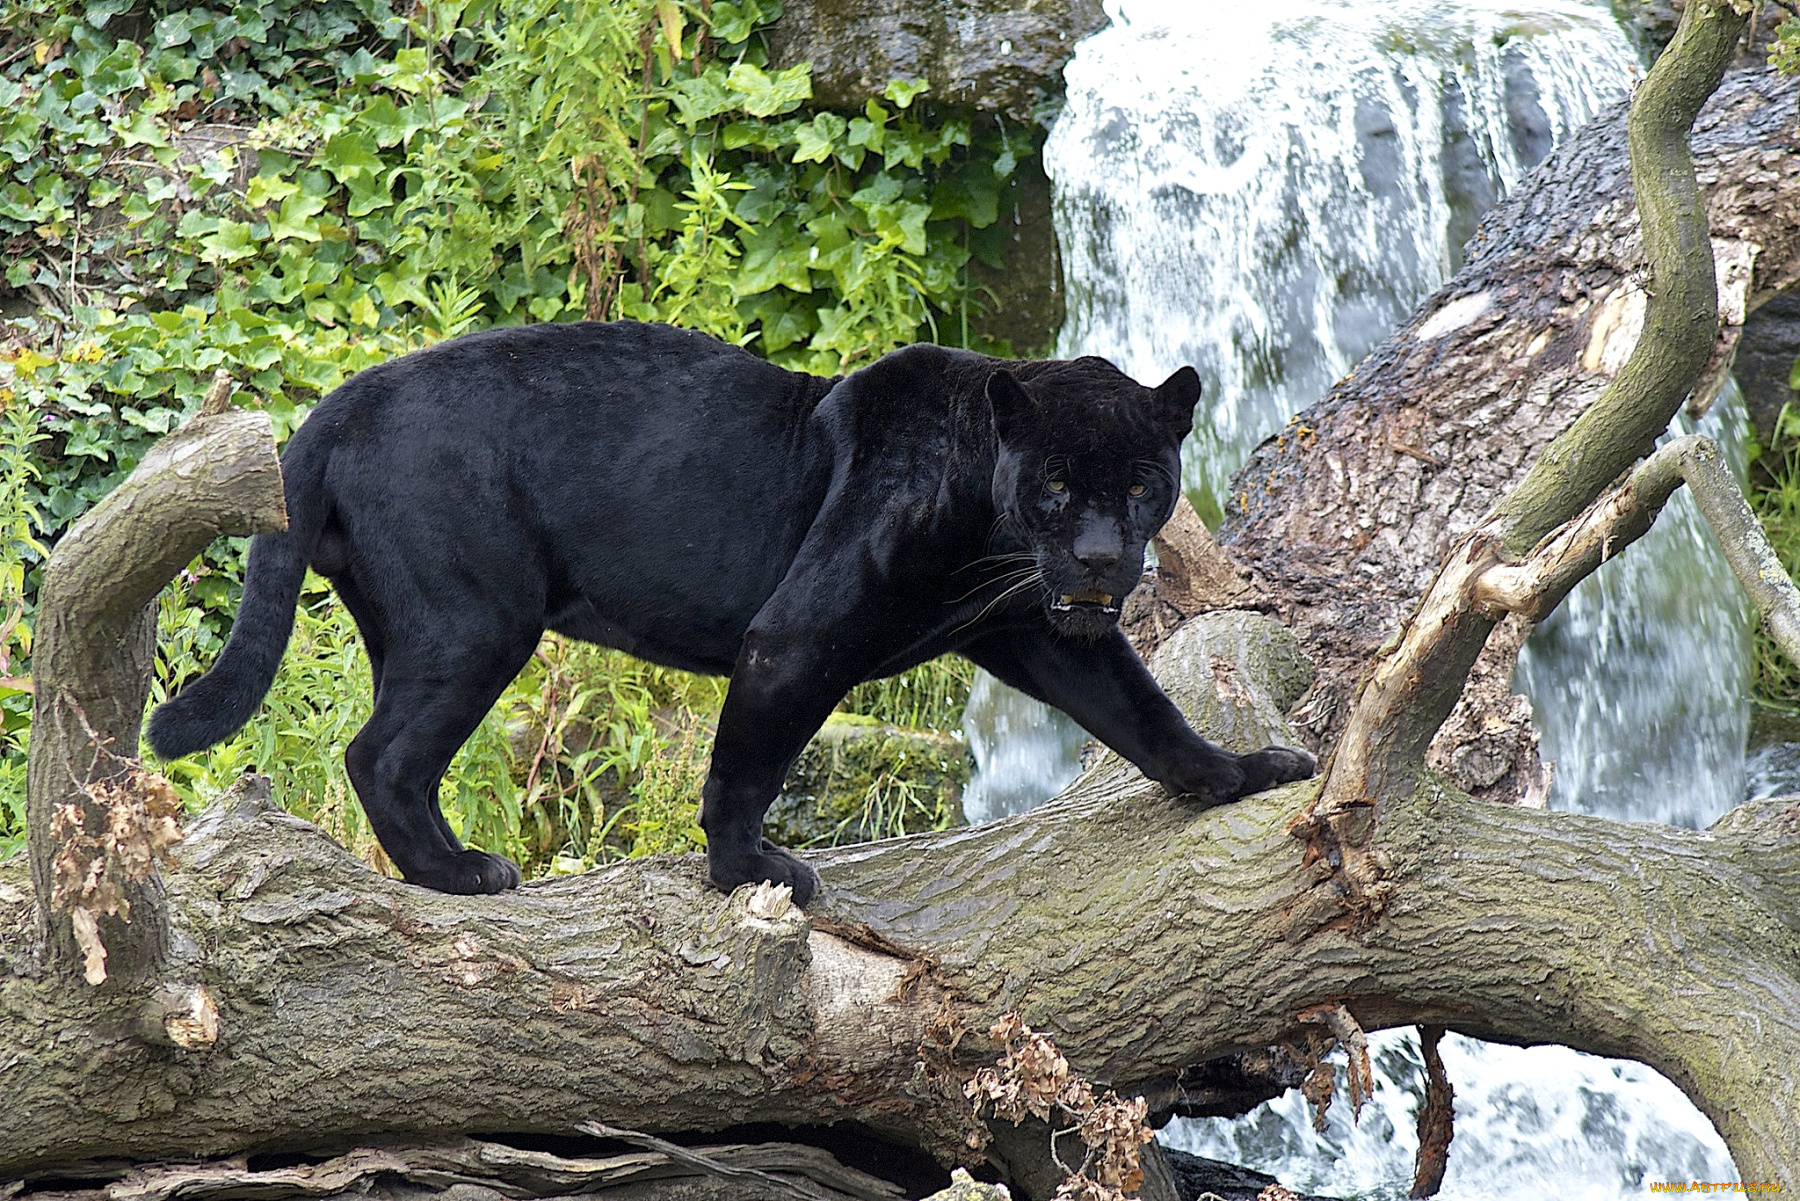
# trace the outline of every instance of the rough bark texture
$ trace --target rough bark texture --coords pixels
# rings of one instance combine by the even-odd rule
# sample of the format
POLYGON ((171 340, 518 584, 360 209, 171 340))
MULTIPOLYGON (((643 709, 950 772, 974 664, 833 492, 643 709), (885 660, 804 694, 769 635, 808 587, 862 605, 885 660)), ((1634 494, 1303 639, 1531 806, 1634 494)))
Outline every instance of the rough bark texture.
MULTIPOLYGON (((1638 340, 1644 307, 1644 255, 1628 168, 1623 104, 1569 140, 1486 221, 1470 244, 1464 269, 1322 400, 1297 418, 1300 436, 1263 444, 1236 479, 1220 541, 1253 575, 1320 665, 1320 683, 1295 715, 1316 745, 1334 746, 1371 655, 1411 611, 1452 543, 1473 528, 1535 457, 1607 388, 1638 340)), ((1717 259, 1723 329, 1707 374, 1717 384, 1745 315, 1800 280, 1800 81, 1762 69, 1729 75, 1696 123, 1691 144, 1717 259)), ((1542 781, 1526 705, 1507 688, 1523 627, 1491 640, 1475 668, 1473 689, 1435 744, 1430 761, 1477 794, 1515 798, 1542 781)))
MULTIPOLYGON (((248 534, 285 525, 281 484, 268 417, 251 412, 212 412, 156 445, 125 482, 64 536, 43 573, 34 661, 35 699, 28 781, 28 820, 31 865, 52 961, 60 971, 82 966, 90 984, 153 977, 166 950, 167 934, 153 862, 156 839, 135 757, 154 650, 154 598, 173 575, 220 534, 248 534)), ((229 382, 216 381, 208 408, 223 408, 229 382)))
MULTIPOLYGON (((185 1049, 145 1042, 130 998, 74 988, 36 968, 26 948, 35 918, 24 873, 0 867, 0 926, 9 953, 0 976, 0 1026, 8 1031, 0 1085, 0 1175, 112 1156, 220 1155, 254 1148, 330 1146, 387 1134, 444 1138, 485 1131, 567 1133, 593 1119, 664 1131, 709 1131, 760 1120, 812 1126, 850 1121, 974 1161, 982 1136, 960 1094, 961 1075, 993 1057, 982 1030, 1008 1010, 1050 1033, 1076 1069, 1098 1084, 1130 1089, 1226 1052, 1308 1039, 1302 1011, 1342 1001, 1366 1029, 1424 1021, 1503 1042, 1551 1042, 1648 1061, 1687 1090, 1719 1126, 1748 1180, 1800 1164, 1800 981, 1800 808, 1779 802, 1744 808, 1705 834, 1476 803, 1428 779, 1414 795, 1388 798, 1370 844, 1386 871, 1379 913, 1354 910, 1317 846, 1288 833, 1306 785, 1199 813, 1108 761, 1047 809, 987 826, 815 854, 827 888, 810 915, 709 892, 699 857, 637 861, 491 898, 446 898, 374 875, 309 826, 244 795, 195 824, 168 883, 173 948, 162 978, 206 990, 219 1014, 218 1038, 185 1049)), ((1252 732, 1258 707, 1249 675, 1222 681, 1203 642, 1232 646, 1244 631, 1202 619, 1174 638, 1157 663, 1173 693, 1252 732)), ((1295 675, 1264 702, 1277 704, 1305 679, 1295 675)))

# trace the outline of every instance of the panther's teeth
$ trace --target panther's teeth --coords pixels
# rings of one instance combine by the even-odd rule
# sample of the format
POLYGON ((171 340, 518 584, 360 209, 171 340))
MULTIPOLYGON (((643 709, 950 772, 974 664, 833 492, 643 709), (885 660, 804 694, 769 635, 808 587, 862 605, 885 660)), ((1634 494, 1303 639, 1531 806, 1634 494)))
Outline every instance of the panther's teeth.
POLYGON ((1078 602, 1085 604, 1095 604, 1105 609, 1111 610, 1113 606, 1114 595, 1100 592, 1083 592, 1072 594, 1061 594, 1055 607, 1059 609, 1068 609, 1078 602))

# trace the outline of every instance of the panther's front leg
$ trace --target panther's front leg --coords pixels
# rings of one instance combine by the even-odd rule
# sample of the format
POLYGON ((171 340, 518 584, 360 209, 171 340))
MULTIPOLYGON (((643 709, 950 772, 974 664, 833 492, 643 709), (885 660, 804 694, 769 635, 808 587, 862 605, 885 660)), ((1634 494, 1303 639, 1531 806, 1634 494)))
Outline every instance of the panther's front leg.
POLYGON ((702 794, 700 823, 706 834, 709 874, 714 885, 728 892, 741 884, 762 881, 790 885, 795 903, 805 905, 819 889, 819 876, 805 861, 761 836, 763 816, 783 785, 789 765, 858 677, 844 671, 842 656, 828 655, 815 648, 825 640, 808 643, 753 628, 746 638, 733 674, 714 740, 710 769, 702 794))
POLYGON ((1276 746, 1238 755, 1205 739, 1193 730, 1116 628, 1092 642, 1061 637, 1045 631, 1017 630, 989 635, 965 647, 964 653, 999 679, 1060 709, 1171 792, 1219 804, 1287 782, 1312 776, 1317 769, 1313 757, 1303 750, 1276 746))

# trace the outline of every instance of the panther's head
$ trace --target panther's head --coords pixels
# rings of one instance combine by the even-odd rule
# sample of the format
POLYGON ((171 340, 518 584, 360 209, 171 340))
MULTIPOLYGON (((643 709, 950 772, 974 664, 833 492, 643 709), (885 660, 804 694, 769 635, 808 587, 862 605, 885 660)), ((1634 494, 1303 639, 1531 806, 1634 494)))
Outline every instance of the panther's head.
POLYGON ((1124 599, 1140 579, 1147 542, 1171 515, 1179 493, 1179 444, 1190 429, 1201 386, 1196 371, 1184 366, 1155 389, 1142 386, 1102 359, 1089 357, 1078 360, 1020 364, 991 372, 985 387, 999 444, 992 499, 1009 528, 1029 544, 1050 622, 1059 633, 1086 639, 1099 638, 1117 622, 1124 599))

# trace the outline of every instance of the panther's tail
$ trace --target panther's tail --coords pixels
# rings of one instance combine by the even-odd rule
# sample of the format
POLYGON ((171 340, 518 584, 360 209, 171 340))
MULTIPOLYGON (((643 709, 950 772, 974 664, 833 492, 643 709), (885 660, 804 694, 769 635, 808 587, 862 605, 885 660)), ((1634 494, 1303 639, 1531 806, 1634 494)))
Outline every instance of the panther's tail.
POLYGON ((166 759, 188 755, 225 740, 253 717, 271 685, 292 632, 295 610, 306 571, 321 536, 328 510, 324 476, 329 447, 326 439, 305 438, 304 427, 291 441, 281 463, 289 527, 283 532, 256 535, 251 544, 243 597, 226 644, 211 668, 154 711, 146 735, 155 754, 166 759))

